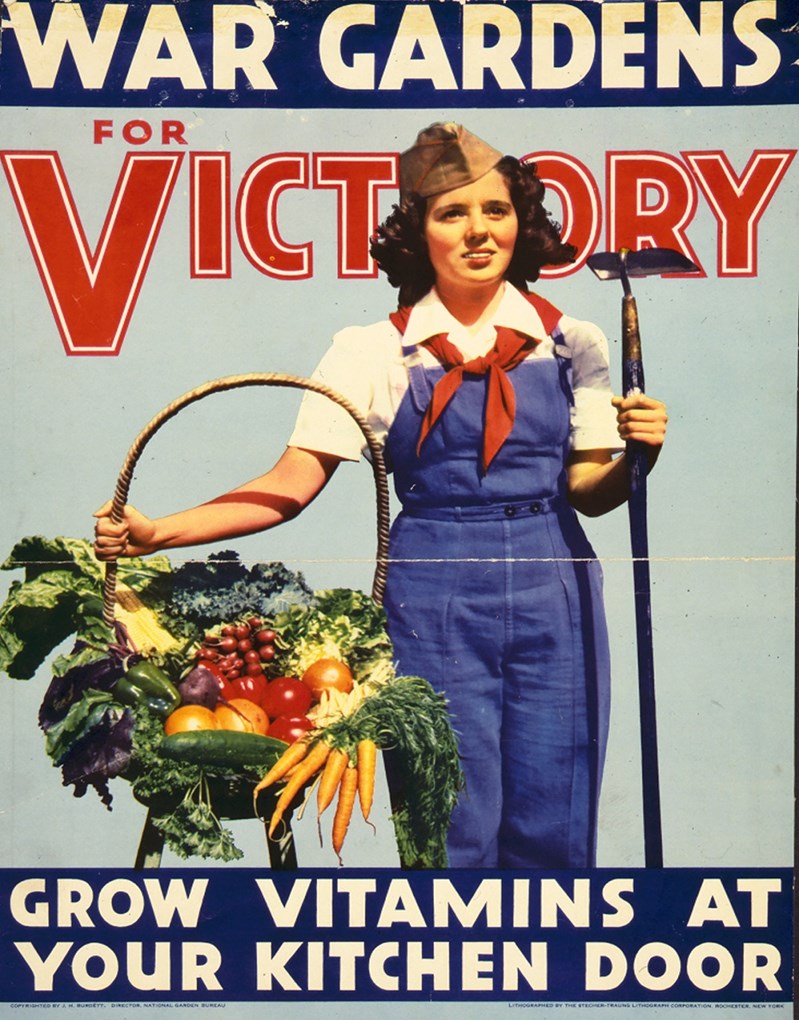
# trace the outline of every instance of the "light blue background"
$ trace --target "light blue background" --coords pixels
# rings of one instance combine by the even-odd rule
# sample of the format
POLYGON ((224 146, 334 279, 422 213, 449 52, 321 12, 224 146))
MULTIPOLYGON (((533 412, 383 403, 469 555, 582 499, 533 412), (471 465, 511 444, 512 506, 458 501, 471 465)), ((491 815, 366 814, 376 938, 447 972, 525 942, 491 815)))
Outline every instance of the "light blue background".
MULTIPOLYGON (((669 442, 650 484, 650 535, 665 857, 667 866, 731 867, 788 865, 793 858, 793 586, 796 340, 797 166, 793 166, 759 224, 757 278, 716 279, 716 223, 703 198, 687 233, 708 274, 707 279, 636 282, 649 392, 667 401, 671 417, 669 442)), ((127 446, 150 417, 178 395, 209 378, 251 370, 310 374, 336 328, 380 319, 395 306, 395 294, 383 280, 338 281, 335 266, 336 195, 327 191, 288 191, 280 201, 280 229, 288 242, 314 241, 314 279, 284 283, 262 277, 245 259, 234 238, 231 281, 189 280, 188 165, 183 166, 121 353, 117 358, 66 358, 7 185, 0 181, 0 315, 4 492, 0 554, 25 534, 91 536, 91 512, 111 494, 127 446)), ((45 668, 30 683, 1 679, 5 710, 0 715, 0 862, 13 867, 131 866, 144 816, 123 781, 113 783, 114 811, 109 815, 94 795, 72 799, 46 757, 35 714, 49 678, 45 668)), ((563 150, 583 160, 604 190, 605 150, 724 150, 739 174, 755 148, 787 148, 786 111, 762 108, 720 109, 447 111, 503 151, 563 150)), ((296 394, 269 389, 215 396, 182 413, 147 448, 133 480, 130 500, 154 516, 200 502, 269 468, 285 444, 297 406, 296 394)), ((599 864, 617 868, 643 865, 634 635, 626 513, 619 511, 585 525, 605 568, 614 673, 612 728, 600 819, 599 864)), ((273 151, 396 151, 442 111, 367 112, 182 110, 164 114, 187 122, 191 148, 232 151, 234 189, 253 160, 273 151)), ((275 532, 231 543, 246 560, 283 560, 315 586, 370 587, 374 546, 372 474, 365 465, 343 465, 326 492, 298 520, 275 532)), ((126 119, 116 111, 3 110, 1 147, 59 150, 91 246, 99 234, 125 149, 121 141, 91 144, 94 118, 126 119)), ((586 268, 574 276, 540 285, 540 291, 569 313, 601 323, 611 339, 612 373, 619 389, 619 285, 599 283, 586 268)), ((375 837, 366 827, 353 829, 346 846, 346 866, 390 866, 396 862, 382 786, 375 837)), ((297 827, 301 865, 333 865, 336 860, 309 820, 297 827)), ((234 826, 250 867, 265 863, 263 832, 254 821, 234 826)), ((602 1015, 614 1018, 630 1011, 610 1006, 602 1015)), ((204 547, 171 558, 206 556, 204 547)), ((381 217, 395 197, 382 193, 381 217)), ((403 1006, 400 1015, 412 1015, 423 1007, 403 1006)), ((135 112, 157 125, 160 115, 135 112)))

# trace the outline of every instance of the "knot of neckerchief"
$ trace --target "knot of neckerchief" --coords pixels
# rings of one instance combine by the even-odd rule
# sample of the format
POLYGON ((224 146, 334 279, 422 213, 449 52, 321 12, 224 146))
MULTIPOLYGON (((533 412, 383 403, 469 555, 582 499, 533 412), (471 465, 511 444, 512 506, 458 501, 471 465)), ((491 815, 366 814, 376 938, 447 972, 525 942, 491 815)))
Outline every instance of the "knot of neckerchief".
POLYGON ((507 327, 497 326, 495 344, 486 355, 465 362, 461 353, 445 334, 437 334, 422 343, 428 349, 445 369, 445 374, 434 387, 432 397, 424 415, 417 445, 417 455, 427 437, 467 374, 488 376, 483 431, 483 472, 487 472, 492 461, 511 432, 515 416, 516 402, 514 387, 507 374, 521 362, 540 341, 507 327))

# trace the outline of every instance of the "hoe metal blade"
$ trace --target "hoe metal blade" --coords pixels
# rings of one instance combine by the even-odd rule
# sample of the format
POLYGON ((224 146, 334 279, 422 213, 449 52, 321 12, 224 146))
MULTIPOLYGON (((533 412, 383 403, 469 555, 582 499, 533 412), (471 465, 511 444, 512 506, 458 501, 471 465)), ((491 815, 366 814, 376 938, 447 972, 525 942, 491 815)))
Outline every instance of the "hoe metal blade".
POLYGON ((594 254, 588 258, 587 264, 600 280, 622 279, 625 274, 631 278, 639 278, 657 275, 691 273, 700 271, 693 261, 680 252, 669 248, 652 247, 635 251, 622 249, 621 253, 609 251, 594 254))

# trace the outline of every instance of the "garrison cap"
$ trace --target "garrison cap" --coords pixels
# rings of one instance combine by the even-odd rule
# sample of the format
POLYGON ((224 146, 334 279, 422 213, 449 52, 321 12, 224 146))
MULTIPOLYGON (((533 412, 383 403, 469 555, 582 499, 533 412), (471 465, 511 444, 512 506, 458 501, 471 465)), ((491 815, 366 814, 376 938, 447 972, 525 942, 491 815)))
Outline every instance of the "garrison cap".
POLYGON ((412 192, 426 198, 472 183, 493 169, 504 155, 458 124, 437 122, 420 132, 414 145, 400 155, 400 191, 402 196, 412 192))

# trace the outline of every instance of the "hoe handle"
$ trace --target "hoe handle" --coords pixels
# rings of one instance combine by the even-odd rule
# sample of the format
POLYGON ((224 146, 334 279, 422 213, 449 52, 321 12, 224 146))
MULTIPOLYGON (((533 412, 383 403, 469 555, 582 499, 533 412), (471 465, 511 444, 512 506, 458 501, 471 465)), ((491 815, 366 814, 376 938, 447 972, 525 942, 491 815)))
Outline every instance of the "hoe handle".
MULTIPOLYGON (((646 481, 647 471, 646 452, 642 444, 632 441, 627 444, 626 458, 628 463, 630 492, 628 505, 633 563, 634 597, 637 643, 645 860, 646 868, 661 868, 663 862, 654 672, 651 608, 651 595, 648 546, 646 481)), ((624 396, 645 392, 637 309, 635 300, 626 285, 622 308, 623 387, 624 396)))
POLYGON ((622 346, 624 378, 623 382, 626 397, 633 392, 644 392, 643 370, 639 327, 637 307, 635 299, 631 294, 625 294, 622 303, 622 346))

